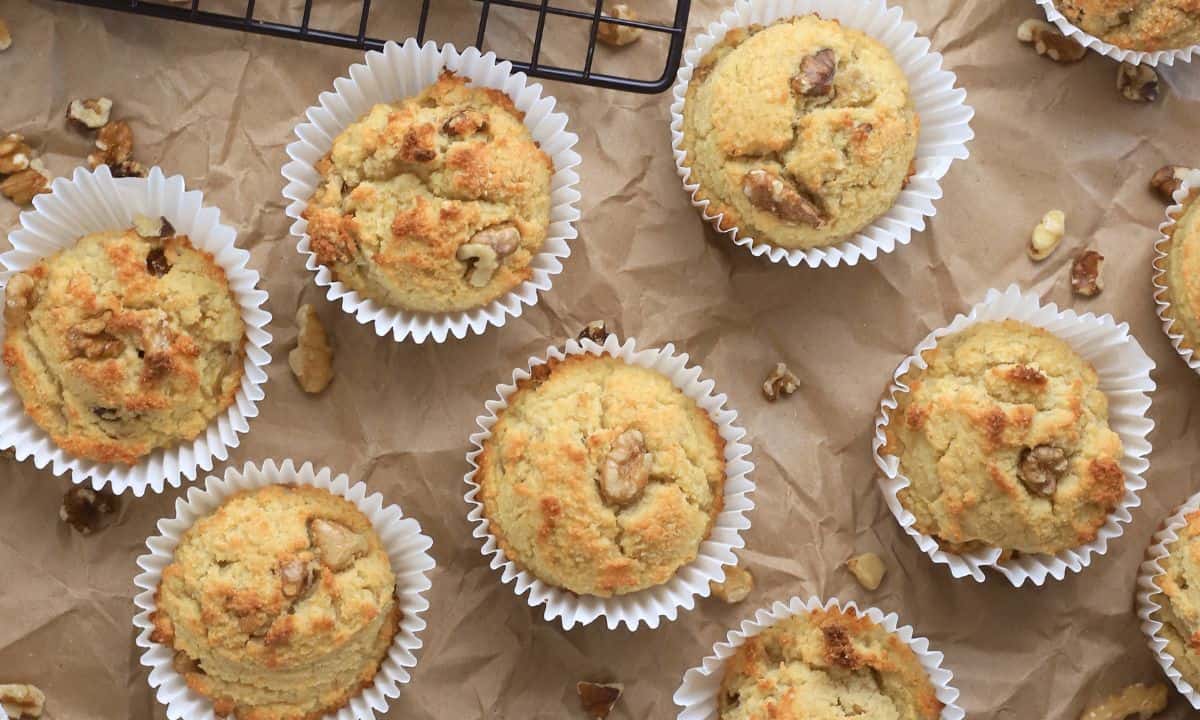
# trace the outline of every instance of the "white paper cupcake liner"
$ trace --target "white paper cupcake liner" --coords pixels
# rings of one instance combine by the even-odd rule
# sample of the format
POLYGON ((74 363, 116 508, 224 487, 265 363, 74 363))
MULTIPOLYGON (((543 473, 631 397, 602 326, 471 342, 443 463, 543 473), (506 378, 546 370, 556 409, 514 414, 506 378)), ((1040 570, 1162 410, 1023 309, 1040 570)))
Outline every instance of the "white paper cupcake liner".
POLYGON ((746 431, 736 424, 737 412, 725 407, 726 395, 714 393, 715 382, 701 379, 701 367, 687 367, 689 355, 676 353, 673 345, 638 351, 632 338, 622 343, 610 335, 602 346, 590 340, 568 340, 564 349, 551 346, 543 358, 530 358, 528 368, 514 370, 512 382, 496 386, 499 399, 486 401, 486 413, 475 419, 481 431, 470 436, 472 448, 466 456, 471 468, 464 479, 469 488, 464 498, 470 507, 468 518, 475 526, 473 535, 483 541, 482 554, 490 557, 490 568, 501 570, 502 583, 514 583, 514 593, 526 595, 530 607, 543 606, 546 621, 559 620, 564 629, 585 625, 603 616, 610 631, 623 624, 632 632, 643 623, 654 630, 663 618, 674 622, 680 609, 692 610, 696 596, 705 597, 710 593, 709 581, 723 582, 726 566, 738 563, 733 549, 745 547, 741 532, 751 527, 747 514, 755 506, 749 497, 756 487, 748 476, 755 466, 749 460, 750 446, 742 442, 746 431), (661 372, 711 417, 725 443, 724 457, 726 465, 723 511, 717 516, 708 538, 700 545, 697 558, 682 568, 665 584, 610 598, 577 594, 542 582, 507 558, 490 531, 481 500, 475 499, 480 488, 474 477, 478 469, 477 459, 509 397, 516 391, 517 382, 531 376, 530 369, 549 360, 584 354, 613 356, 627 363, 661 372))
POLYGON ((469 333, 481 334, 490 326, 499 327, 537 302, 539 292, 548 291, 571 251, 569 242, 578 236, 574 224, 580 217, 577 167, 582 159, 573 149, 579 138, 567 130, 567 115, 555 111, 555 98, 543 96, 540 84, 529 84, 525 74, 512 72, 512 65, 490 52, 483 54, 471 46, 459 53, 451 43, 440 47, 430 41, 421 47, 413 38, 400 45, 389 41, 382 51, 367 52, 364 64, 351 65, 348 76, 336 79, 333 92, 322 92, 318 105, 306 110, 307 121, 294 128, 298 139, 286 147, 291 161, 284 166, 286 214, 294 220, 290 232, 298 239, 297 250, 306 257, 306 267, 315 274, 316 285, 327 288, 327 296, 364 325, 370 325, 381 338, 389 333, 397 340, 444 342, 449 335, 461 339, 469 333), (435 82, 444 68, 470 79, 474 85, 502 90, 514 101, 534 139, 553 161, 550 219, 546 241, 531 262, 532 277, 512 291, 482 307, 466 311, 435 313, 404 310, 383 305, 334 280, 331 270, 320 264, 310 245, 306 221, 300 216, 321 180, 314 165, 330 151, 335 138, 376 104, 393 102, 414 95, 435 82))
POLYGON ((1060 311, 1055 304, 1042 306, 1036 294, 1023 294, 1015 284, 1005 291, 989 290, 983 301, 973 307, 968 315, 958 315, 949 326, 931 332, 897 368, 876 420, 872 445, 875 461, 884 474, 879 482, 887 503, 897 521, 935 563, 947 565, 955 578, 969 577, 982 583, 987 568, 998 570, 1016 587, 1028 582, 1040 587, 1050 577, 1061 581, 1068 570, 1078 572, 1090 564, 1093 556, 1106 554, 1110 542, 1123 533, 1123 525, 1131 521, 1130 509, 1140 506, 1139 492, 1147 485, 1142 475, 1149 466, 1150 443, 1147 437, 1155 424, 1147 417, 1151 402, 1148 394, 1156 388, 1150 374, 1155 365, 1129 331, 1128 323, 1117 324, 1110 315, 1078 314, 1070 310, 1060 311), (935 538, 917 531, 915 516, 901 505, 897 494, 911 483, 899 470, 899 457, 883 454, 890 414, 898 406, 897 396, 910 390, 901 379, 911 369, 928 367, 921 354, 935 347, 939 339, 979 323, 1015 319, 1047 330, 1063 340, 1094 367, 1099 377, 1099 386, 1109 401, 1109 427, 1120 436, 1125 452, 1119 463, 1125 479, 1125 493, 1118 507, 1099 530, 1095 541, 1055 554, 1028 554, 1001 561, 999 548, 961 554, 941 550, 935 538))
POLYGON ((141 590, 133 601, 140 611, 133 619, 137 646, 146 650, 140 657, 141 664, 150 669, 148 681, 170 720, 216 720, 211 701, 191 690, 172 664, 174 650, 149 639, 153 631, 151 616, 156 606, 156 595, 164 568, 172 562, 174 551, 182 536, 197 520, 214 512, 227 498, 241 491, 279 483, 319 487, 350 501, 368 517, 381 540, 397 579, 396 597, 402 616, 399 630, 371 685, 356 694, 344 708, 324 716, 326 720, 371 720, 386 711, 390 700, 399 696, 400 686, 410 682, 409 670, 417 664, 416 652, 423 646, 418 634, 427 626, 421 615, 430 606, 423 594, 432 587, 429 575, 436 565, 428 551, 433 544, 415 519, 405 517, 397 505, 385 505, 380 493, 369 494, 363 482, 352 483, 346 474, 334 475, 329 468, 315 469, 309 461, 297 467, 290 458, 277 465, 274 460, 266 460, 261 467, 249 462, 242 469, 228 468, 222 478, 209 476, 202 491, 195 486, 175 502, 176 517, 157 522, 159 534, 146 540, 149 552, 136 560, 142 571, 133 582, 141 590))
POLYGON ((716 720, 718 716, 718 699, 726 661, 748 639, 781 621, 799 614, 832 609, 857 612, 896 636, 913 650, 922 666, 928 674, 938 699, 945 705, 940 716, 941 720, 960 720, 965 717, 964 711, 956 703, 960 692, 950 685, 953 675, 949 670, 942 668, 943 654, 930 649, 928 640, 914 635, 911 626, 900 626, 898 616, 894 613, 885 614, 874 607, 859 609, 853 601, 844 603, 835 598, 824 602, 813 596, 806 601, 794 596, 788 603, 777 601, 771 607, 758 610, 753 618, 742 622, 739 629, 729 631, 726 640, 713 646, 713 654, 705 658, 700 666, 690 669, 684 674, 682 684, 674 694, 674 703, 684 709, 678 714, 678 720, 716 720))
POLYGON ((765 25, 781 18, 814 13, 869 34, 887 47, 909 80, 912 98, 921 123, 914 173, 891 209, 852 238, 832 246, 807 249, 789 249, 749 236, 734 227, 725 231, 736 245, 748 248, 752 254, 795 267, 804 264, 810 267, 855 265, 861 260, 874 261, 878 255, 910 242, 912 233, 925 230, 925 218, 936 215, 934 202, 942 197, 940 182, 955 159, 966 159, 969 155, 966 144, 975 136, 969 124, 975 112, 966 103, 966 91, 955 87, 956 74, 942 69, 942 55, 930 50, 930 41, 917 35, 917 25, 904 19, 900 7, 888 8, 885 0, 739 0, 706 30, 685 53, 673 92, 670 129, 677 171, 701 216, 719 229, 723 214, 709 212, 709 201, 698 199, 699 184, 692 181, 686 153, 681 147, 683 136, 683 109, 688 86, 697 63, 730 29, 755 24, 765 25))
MULTIPOLYGON (((8 237, 14 249, 0 256, 0 282, 57 251, 74 245, 82 236, 95 232, 128 229, 135 214, 166 217, 178 232, 187 235, 194 246, 213 255, 215 262, 223 269, 240 308, 246 331, 244 375, 234 403, 195 440, 156 450, 135 465, 105 464, 79 458, 65 452, 28 416, 7 372, 0 368, 0 450, 12 447, 20 461, 30 457, 39 470, 49 465, 53 475, 69 474, 73 483, 89 483, 98 490, 108 485, 115 494, 130 490, 140 498, 146 491, 161 492, 167 484, 178 488, 184 478, 195 481, 198 471, 210 471, 216 462, 227 460, 229 449, 239 446, 239 435, 248 431, 248 421, 258 415, 257 403, 264 397, 265 367, 272 360, 266 348, 272 338, 265 328, 272 317, 264 308, 268 293, 258 288, 259 274, 246 266, 251 254, 235 246, 236 231, 220 222, 219 210, 204 206, 201 192, 186 190, 182 176, 165 177, 159 168, 152 168, 147 178, 113 179, 107 166, 91 171, 77 168, 71 179, 57 178, 51 185, 52 192, 35 197, 33 210, 20 214, 21 227, 8 237)), ((0 317, 0 337, 4 324, 0 317)))
POLYGON ((1194 54, 1200 46, 1190 46, 1182 48, 1149 52, 1121 48, 1101 40, 1072 24, 1056 7, 1054 0, 1035 0, 1042 8, 1048 21, 1054 24, 1065 35, 1084 47, 1115 60, 1136 65, 1143 64, 1154 66, 1161 65, 1172 66, 1177 60, 1184 63, 1190 62, 1194 54))
POLYGON ((1163 627, 1162 622, 1151 617, 1162 608, 1153 596, 1160 592, 1154 580, 1165 572, 1160 562, 1168 555, 1168 547, 1178 539, 1178 531, 1186 525, 1186 516, 1200 509, 1200 492, 1189 498, 1175 513, 1163 522, 1161 528, 1154 536, 1146 554, 1146 559, 1140 567, 1137 584, 1137 613, 1141 621, 1140 626, 1157 661, 1177 689, 1195 709, 1200 710, 1200 693, 1187 682, 1174 664, 1174 658, 1167 653, 1167 640, 1159 635, 1163 627))
POLYGON ((1173 195, 1174 204, 1167 209, 1167 219, 1159 226, 1160 236, 1155 245, 1155 256, 1153 262, 1153 281, 1156 311, 1161 321, 1163 329, 1176 351, 1189 367, 1200 374, 1200 359, 1192 349, 1185 346, 1185 338, 1182 326, 1176 327, 1176 322, 1168 315, 1171 305, 1167 285, 1167 266, 1169 249, 1172 239, 1169 234, 1183 210, 1184 203, 1195 188, 1200 188, 1200 170, 1192 169, 1186 174, 1181 185, 1173 195))

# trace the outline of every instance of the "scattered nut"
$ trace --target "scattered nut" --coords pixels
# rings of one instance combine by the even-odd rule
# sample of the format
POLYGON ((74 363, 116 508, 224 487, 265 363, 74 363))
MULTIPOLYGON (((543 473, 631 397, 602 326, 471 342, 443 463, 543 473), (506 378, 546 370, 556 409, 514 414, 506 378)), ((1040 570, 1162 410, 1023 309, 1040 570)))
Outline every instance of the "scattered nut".
POLYGON ((20 172, 29 168, 32 157, 32 149, 25 143, 22 134, 11 133, 0 140, 0 175, 9 175, 20 172))
POLYGON ((177 233, 169 221, 164 217, 150 217, 138 214, 134 214, 133 225, 135 231, 140 237, 150 239, 161 239, 173 236, 177 233))
POLYGON ((1085 709, 1079 720, 1123 720, 1135 715, 1141 720, 1148 720, 1165 709, 1167 705, 1168 689, 1161 682, 1149 687, 1139 683, 1128 686, 1120 692, 1112 695, 1099 704, 1085 709))
POLYGON ((577 691, 579 695, 582 707, 587 716, 596 720, 604 720, 608 716, 623 692, 623 684, 600 684, 580 680, 577 684, 577 691))
POLYGON ((491 245, 478 243, 465 243, 459 247, 456 253, 456 258, 469 264, 468 281, 473 287, 485 287, 491 280, 493 275, 499 266, 499 257, 497 252, 491 245))
POLYGON ((747 598, 754 586, 754 579, 750 572, 740 566, 731 566, 726 568, 724 583, 710 582, 710 590, 714 596, 730 604, 741 602, 747 598))
POLYGON ((443 125, 443 132, 450 136, 461 137, 484 131, 488 128, 488 119, 481 111, 470 109, 464 109, 451 116, 443 125))
POLYGON ((1017 471, 1018 477, 1031 493, 1044 497, 1054 496, 1059 479, 1070 469, 1066 453, 1063 449, 1047 445, 1039 445, 1032 448, 1024 448, 1019 457, 1017 471))
POLYGON ((795 392, 799 386, 798 378, 792 373, 784 363, 779 362, 765 380, 762 387, 764 395, 768 401, 774 402, 781 396, 789 396, 795 392))
POLYGON ((108 526, 119 508, 119 498, 107 489, 97 491, 89 487, 76 485, 71 487, 64 496, 59 512, 60 520, 69 525, 82 535, 89 535, 108 526))
MULTIPOLYGON (((608 22, 601 22, 597 30, 597 38, 603 43, 614 46, 624 46, 634 42, 641 36, 643 29, 636 27, 608 22)), ((610 12, 603 13, 603 16, 622 20, 639 21, 638 14, 625 4, 621 3, 610 6, 610 12)))
POLYGON ((820 227, 824 222, 821 211, 815 204, 803 195, 789 182, 770 171, 764 170, 752 170, 743 177, 742 190, 753 206, 775 215, 788 222, 808 224, 813 227, 820 227))
POLYGON ((14 326, 23 322, 28 312, 32 307, 36 300, 33 295, 35 282, 29 274, 19 273, 10 278, 4 290, 4 317, 6 325, 14 326))
POLYGON ((873 553, 863 553, 849 558, 846 562, 846 567, 860 584, 868 590, 873 591, 879 587, 887 571, 886 566, 881 558, 873 553))
POLYGON ((605 321, 600 320, 589 322, 577 336, 578 340, 588 339, 598 344, 603 344, 610 334, 607 330, 605 321))
POLYGON ((1017 36, 1021 42, 1032 44, 1037 53, 1057 62, 1066 64, 1076 62, 1083 59, 1087 52, 1086 48, 1063 35, 1056 27, 1044 21, 1036 19, 1028 19, 1018 27, 1017 36))
POLYGON ((1074 293, 1082 297, 1094 297, 1102 291, 1104 286, 1101 275, 1104 260, 1104 256, 1096 250, 1087 250, 1075 259, 1071 269, 1071 285, 1074 293))
POLYGON ((40 718, 43 712, 45 699, 44 693, 35 686, 26 684, 0 684, 0 705, 11 720, 18 720, 22 718, 40 718))
POLYGON ((75 99, 69 103, 66 113, 67 120, 72 125, 81 130, 98 130, 109 123, 113 103, 110 99, 103 97, 91 99, 75 99))
POLYGON ((89 167, 95 168, 106 164, 115 177, 139 177, 147 174, 143 165, 132 159, 133 143, 132 129, 124 120, 109 122, 99 129, 95 143, 98 152, 93 153, 88 156, 89 167))
POLYGON ((12 36, 6 21, 2 18, 0 18, 0 51, 4 51, 8 49, 12 46, 12 36))
POLYGON ((299 598, 305 596, 314 585, 317 573, 317 569, 314 563, 298 558, 293 558, 280 562, 278 570, 281 581, 281 593, 288 598, 299 598))
POLYGON ((1159 96, 1159 78, 1155 68, 1145 64, 1135 65, 1128 63, 1121 63, 1118 68, 1117 79, 1117 87, 1123 97, 1134 102, 1154 102, 1159 96))
POLYGON ((639 497, 648 481, 654 455, 646 451, 643 434, 637 429, 628 429, 619 435, 614 441, 600 472, 600 491, 608 501, 621 505, 626 505, 639 497))
POLYGON ((1065 213, 1060 210, 1049 210, 1043 217, 1041 221, 1034 229, 1027 250, 1029 257, 1035 261, 1043 260, 1053 253, 1065 235, 1065 213))
POLYGON ((838 60, 835 52, 831 49, 826 48, 805 57, 801 61, 799 71, 791 80, 791 87, 797 94, 808 97, 826 97, 832 99, 834 92, 834 84, 838 60))
POLYGON ((318 518, 311 521, 310 526, 313 541, 318 549, 322 562, 335 571, 341 571, 352 565, 354 561, 368 552, 369 544, 366 537, 339 523, 318 518))
POLYGON ((326 332, 315 309, 310 304, 304 304, 298 309, 297 316, 298 333, 297 338, 297 346, 289 353, 288 360, 291 370, 304 391, 311 394, 321 393, 333 380, 333 352, 326 332))
POLYGON ((1157 194, 1165 202, 1174 203, 1174 194, 1182 184, 1184 178, 1191 168, 1177 165, 1165 165, 1155 172, 1150 181, 1150 189, 1157 194))
POLYGON ((0 182, 0 193, 18 205, 30 205, 35 196, 49 191, 51 177, 39 160, 31 159, 29 168, 10 175, 0 182))

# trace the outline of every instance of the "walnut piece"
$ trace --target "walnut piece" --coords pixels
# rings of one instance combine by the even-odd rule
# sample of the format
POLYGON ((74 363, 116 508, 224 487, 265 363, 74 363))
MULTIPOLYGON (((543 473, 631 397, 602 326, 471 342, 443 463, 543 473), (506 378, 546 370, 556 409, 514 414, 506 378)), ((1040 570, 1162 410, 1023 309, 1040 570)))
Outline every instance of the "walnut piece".
POLYGON ((44 710, 45 697, 43 692, 35 686, 27 684, 0 684, 0 705, 11 720, 18 720, 22 718, 40 718, 44 710))
POLYGON ((288 360, 289 366, 301 387, 306 393, 317 394, 324 390, 333 379, 333 352, 325 329, 312 305, 304 304, 297 310, 297 323, 298 327, 297 346, 289 353, 288 360))
POLYGON ((146 168, 132 158, 133 146, 133 134, 129 124, 122 120, 109 122, 99 129, 95 143, 97 151, 88 156, 89 167, 95 168, 106 164, 115 177, 140 177, 146 174, 146 168))
POLYGON ((8 50, 12 46, 13 40, 7 22, 2 18, 0 18, 0 51, 8 50))
MULTIPOLYGON (((597 38, 603 43, 614 46, 624 46, 637 41, 643 32, 642 28, 608 22, 601 22, 597 30, 597 38)), ((603 13, 604 17, 614 18, 624 20, 636 21, 640 19, 636 12, 624 3, 611 5, 608 12, 603 13)))
POLYGON ((0 175, 11 175, 29 169, 32 156, 32 148, 26 144, 23 135, 12 133, 0 140, 0 175))
POLYGON ((4 290, 4 318, 7 326, 13 326, 23 323, 29 311, 37 300, 34 296, 35 282, 29 274, 19 273, 10 278, 4 290))
POLYGON ((1135 65, 1128 63, 1121 63, 1118 68, 1117 79, 1117 88, 1123 97, 1130 101, 1147 103, 1155 101, 1159 96, 1159 77, 1154 68, 1146 64, 1135 65))
POLYGON ((623 692, 623 684, 616 683, 610 684, 604 684, 581 681, 577 683, 577 692, 580 698, 581 705, 587 717, 597 720, 603 720, 607 718, 623 692))
POLYGON ((71 101, 67 107, 66 116, 69 124, 81 130, 98 130, 109 123, 113 103, 110 99, 103 97, 88 99, 76 99, 71 101))
POLYGON ((587 324, 576 337, 580 341, 587 339, 602 345, 611 333, 607 330, 605 321, 600 320, 596 320, 587 324))
POLYGON ((29 168, 10 175, 0 182, 0 193, 18 205, 29 205, 37 194, 49 192, 51 176, 39 159, 34 158, 29 161, 29 168))
POLYGON ((811 201, 799 192, 790 182, 767 170, 752 170, 744 176, 742 186, 743 192, 753 206, 777 216, 786 222, 807 224, 813 227, 820 227, 824 222, 821 210, 811 201))
POLYGON ((496 250, 490 245, 478 243, 465 243, 458 248, 456 256, 459 260, 469 264, 467 280, 473 287, 485 287, 491 280, 493 275, 499 266, 499 257, 496 250))
POLYGON ((834 94, 834 84, 838 60, 835 52, 831 49, 826 48, 805 57, 801 61, 799 71, 791 80, 791 87, 797 94, 808 97, 821 97, 832 98, 834 94))
POLYGON ((164 217, 150 217, 138 214, 134 214, 133 225, 135 231, 140 237, 150 239, 161 239, 171 237, 175 235, 175 230, 169 221, 164 217))
POLYGON ((1101 275, 1104 261, 1104 256, 1097 251, 1088 249, 1074 260, 1071 270, 1071 286, 1074 293, 1082 297, 1094 297, 1102 291, 1104 286, 1101 275))
POLYGON ((313 586, 316 578, 317 569, 314 563, 298 558, 293 558, 279 562, 278 571, 281 581, 281 590, 283 595, 288 598, 299 598, 305 596, 313 586))
POLYGON ((465 109, 456 113, 446 120, 443 126, 443 132, 448 135, 456 137, 463 137, 488 130, 488 119, 482 112, 472 109, 465 109))
POLYGON ((1017 471, 1018 477, 1032 494, 1047 497, 1053 496, 1056 490, 1058 481, 1068 472, 1069 464, 1065 450, 1047 445, 1039 445, 1035 447, 1023 449, 1019 457, 1017 471))
POLYGON ((124 342, 107 332, 107 324, 111 316, 111 311, 106 311, 100 315, 91 317, 74 325, 67 331, 67 344, 73 358, 85 358, 91 360, 103 360, 112 359, 120 355, 124 348, 124 342))
POLYGON ((789 396, 795 392, 799 386, 798 378, 792 373, 784 363, 779 362, 765 380, 762 387, 764 395, 768 401, 774 402, 781 396, 789 396))
POLYGON ((849 558, 846 562, 846 567, 859 583, 868 590, 874 591, 879 587, 887 571, 886 566, 881 558, 873 553, 863 553, 849 558))
POLYGON ((1128 686, 1120 692, 1110 696, 1099 704, 1085 709, 1079 720, 1123 720, 1135 716, 1141 720, 1148 720, 1164 710, 1167 706, 1168 692, 1167 687, 1160 683, 1148 687, 1140 683, 1128 686))
POLYGON ((76 485, 69 489, 65 495, 59 510, 59 518, 82 535, 89 535, 108 526, 119 509, 119 498, 107 489, 97 491, 89 487, 76 485))
POLYGON ((1028 19, 1018 27, 1017 36, 1021 42, 1032 44, 1037 53, 1059 63, 1073 63, 1083 59, 1087 52, 1086 48, 1063 35, 1056 27, 1044 21, 1036 19, 1028 19))
POLYGON ((1055 251, 1065 234, 1065 213, 1060 210, 1050 210, 1045 214, 1040 222, 1033 231, 1030 243, 1027 250, 1029 257, 1035 261, 1040 261, 1045 259, 1055 251))
POLYGON ((1151 190, 1157 194, 1165 202, 1174 203, 1174 194, 1182 184, 1184 178, 1191 169, 1187 167, 1178 165, 1166 165, 1157 170, 1152 177, 1149 184, 1151 190))
POLYGON ((310 530, 313 541, 317 548, 322 562, 336 572, 350 567, 356 559, 366 554, 370 548, 366 537, 339 523, 318 518, 311 521, 310 530))
POLYGON ((723 583, 710 582, 710 589, 713 596, 731 604, 740 602, 746 599, 754 587, 754 578, 750 572, 740 566, 730 566, 725 569, 725 579, 723 583))
POLYGON ((654 455, 646 451, 643 434, 637 429, 627 429, 616 438, 601 468, 600 479, 600 490, 607 501, 620 505, 628 504, 639 498, 648 481, 654 455))
POLYGON ((521 235, 518 229, 512 224, 501 224, 484 229, 474 234, 469 243, 488 245, 494 249, 498 257, 503 258, 516 250, 521 240, 521 235))

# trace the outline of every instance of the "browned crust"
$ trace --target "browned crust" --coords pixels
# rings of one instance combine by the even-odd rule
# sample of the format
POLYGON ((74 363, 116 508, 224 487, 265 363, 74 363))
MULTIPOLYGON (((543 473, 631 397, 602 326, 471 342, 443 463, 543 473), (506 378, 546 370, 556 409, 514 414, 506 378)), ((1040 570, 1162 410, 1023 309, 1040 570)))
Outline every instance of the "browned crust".
POLYGON ((1154 268, 1162 273, 1163 287, 1160 298, 1168 303, 1162 309, 1163 318, 1169 322, 1168 332, 1180 335, 1178 342, 1180 349, 1196 352, 1197 348, 1194 340, 1188 336, 1186 330, 1178 320, 1174 297, 1169 282, 1168 275, 1170 264, 1170 253, 1173 248, 1178 222, 1200 195, 1200 188, 1194 188, 1178 209, 1167 213, 1171 223, 1164 233, 1166 240, 1163 246, 1164 255, 1154 259, 1154 268))

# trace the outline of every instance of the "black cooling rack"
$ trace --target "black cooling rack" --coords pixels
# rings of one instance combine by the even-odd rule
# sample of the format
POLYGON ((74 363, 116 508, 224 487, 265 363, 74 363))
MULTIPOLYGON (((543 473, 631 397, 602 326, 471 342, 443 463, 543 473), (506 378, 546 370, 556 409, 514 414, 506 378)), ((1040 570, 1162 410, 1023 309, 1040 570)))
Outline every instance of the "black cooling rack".
MULTIPOLYGON (((503 11, 508 22, 527 24, 533 43, 521 57, 512 57, 501 49, 497 53, 514 64, 515 68, 532 76, 625 91, 657 93, 671 87, 680 62, 691 0, 674 0, 673 18, 668 21, 638 21, 616 20, 611 22, 641 28, 644 32, 638 44, 655 47, 654 59, 638 54, 639 69, 646 69, 650 74, 636 78, 627 73, 596 71, 597 35, 604 0, 473 0, 458 3, 479 18, 474 46, 488 50, 488 20, 503 11), (548 21, 556 22, 568 19, 579 28, 581 44, 586 41, 586 51, 577 67, 552 64, 541 61, 542 42, 548 32, 548 21)), ((373 8, 371 0, 296 0, 293 7, 298 23, 263 16, 264 0, 64 0, 60 1, 166 19, 349 48, 380 49, 388 38, 374 37, 369 29, 372 19, 390 13, 418 14, 414 36, 422 43, 426 40, 432 6, 440 6, 448 0, 375 0, 373 8), (322 28, 313 20, 314 8, 335 2, 362 5, 356 30, 322 28)), ((654 0, 658 13, 671 13, 672 1, 654 0)))

